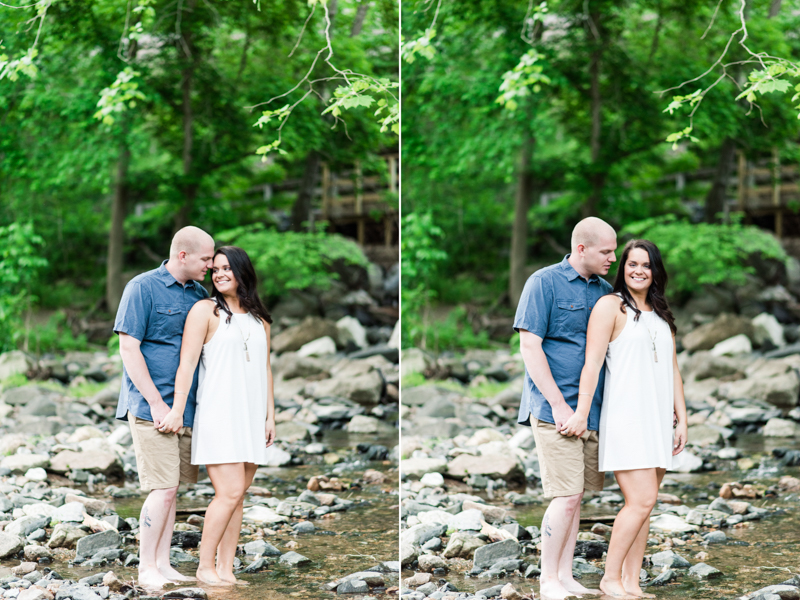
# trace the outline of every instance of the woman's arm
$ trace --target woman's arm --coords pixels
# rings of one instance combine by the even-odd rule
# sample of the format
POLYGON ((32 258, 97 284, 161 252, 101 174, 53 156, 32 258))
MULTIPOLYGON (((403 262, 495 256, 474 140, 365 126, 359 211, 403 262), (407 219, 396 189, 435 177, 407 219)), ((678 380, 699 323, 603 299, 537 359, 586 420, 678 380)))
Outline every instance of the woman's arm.
POLYGON ((192 385, 195 371, 208 330, 209 319, 213 312, 213 304, 209 302, 197 302, 192 308, 187 316, 183 333, 180 357, 180 361, 175 380, 175 388, 172 407, 162 423, 163 431, 177 433, 183 425, 183 417, 188 395, 192 385))
POLYGON ((597 386, 600 372, 604 365, 606 352, 614 331, 617 317, 622 315, 619 309, 620 301, 618 297, 609 295, 598 300, 590 316, 587 332, 587 340, 585 360, 580 379, 578 405, 574 414, 565 424, 560 433, 569 436, 580 436, 586 431, 588 415, 590 411, 593 397, 597 386))
POLYGON ((270 356, 271 348, 270 333, 271 329, 269 323, 264 322, 264 326, 267 340, 267 365, 266 365, 268 377, 267 400, 267 417, 265 425, 266 441, 266 447, 270 446, 274 443, 276 435, 275 413, 274 400, 274 386, 271 368, 271 361, 270 356))
POLYGON ((673 363, 674 393, 674 411, 677 421, 673 445, 673 456, 681 452, 688 441, 688 426, 684 392, 682 380, 679 369, 677 357, 677 350, 675 342, 675 336, 673 334, 673 363))

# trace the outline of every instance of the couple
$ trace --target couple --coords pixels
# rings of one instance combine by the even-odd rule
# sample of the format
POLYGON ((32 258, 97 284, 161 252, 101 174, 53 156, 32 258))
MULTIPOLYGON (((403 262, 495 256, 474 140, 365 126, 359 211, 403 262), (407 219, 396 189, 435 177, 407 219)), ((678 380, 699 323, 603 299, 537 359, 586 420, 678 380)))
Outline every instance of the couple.
POLYGON ((184 227, 172 239, 169 259, 156 269, 138 275, 126 285, 113 328, 119 336, 124 372, 116 417, 130 423, 141 488, 150 492, 141 510, 139 584, 148 588, 159 588, 173 582, 192 580, 170 566, 170 552, 179 483, 197 483, 199 464, 205 464, 216 493, 205 514, 197 578, 206 583, 220 585, 239 583, 232 570, 241 527, 244 497, 253 480, 257 464, 264 464, 275 437, 275 414, 269 347, 271 317, 257 295, 255 270, 243 249, 227 246, 214 250, 214 239, 198 227, 184 227), (213 288, 211 299, 200 283, 210 269, 213 288))
POLYGON ((572 232, 571 253, 558 264, 537 271, 527 281, 517 309, 513 328, 520 332, 520 345, 527 373, 518 422, 533 427, 545 496, 553 498, 542 520, 541 596, 560 600, 571 595, 600 594, 575 582, 571 571, 580 518, 580 506, 584 490, 602 491, 605 471, 613 471, 626 501, 614 523, 600 588, 605 595, 621 598, 654 597, 641 591, 639 576, 649 530, 649 516, 656 502, 660 483, 674 456, 682 451, 687 441, 686 409, 674 341, 676 327, 665 297, 667 278, 658 248, 647 240, 633 240, 624 247, 614 287, 601 278, 616 259, 616 233, 607 223, 593 216, 580 222, 572 232), (673 417, 677 424, 673 435, 673 417))

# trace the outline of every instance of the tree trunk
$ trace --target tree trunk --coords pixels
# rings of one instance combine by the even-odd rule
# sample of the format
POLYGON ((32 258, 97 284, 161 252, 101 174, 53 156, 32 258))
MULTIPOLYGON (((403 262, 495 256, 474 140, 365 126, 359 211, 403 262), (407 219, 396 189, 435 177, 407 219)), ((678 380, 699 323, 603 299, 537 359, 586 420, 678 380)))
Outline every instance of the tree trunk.
MULTIPOLYGON (((591 124, 590 148, 591 154, 590 177, 591 193, 582 210, 583 217, 594 216, 597 210, 597 206, 602 196, 605 180, 605 176, 599 164, 601 149, 602 112, 602 100, 600 86, 600 80, 602 53, 602 48, 600 40, 595 40, 595 47, 591 55, 589 67, 590 80, 591 124)), ((593 22, 598 24, 598 15, 592 15, 593 22)))
POLYGON ((527 256, 527 233, 528 229, 527 214, 530 205, 533 192, 533 174, 531 170, 531 161, 535 140, 531 135, 526 135, 519 152, 517 170, 517 185, 515 197, 514 214, 510 252, 509 279, 509 301, 511 306, 516 306, 519 301, 525 282, 525 268, 527 256))
POLYGON ((305 167, 303 176, 297 198, 293 206, 291 219, 293 231, 303 231, 303 223, 308 221, 314 194, 317 184, 320 158, 317 151, 312 150, 306 155, 305 167))
POLYGON ((106 281, 106 302, 109 313, 115 314, 119 306, 124 287, 122 278, 123 264, 124 232, 124 225, 128 196, 127 174, 130 157, 130 150, 126 141, 123 141, 117 167, 117 173, 111 209, 111 220, 108 247, 106 281))
POLYGON ((769 11, 769 18, 773 18, 779 14, 781 7, 782 0, 772 0, 769 11))
POLYGON ((368 0, 362 0, 358 7, 353 23, 351 27, 350 37, 357 37, 361 32, 363 25, 369 6, 368 0))
POLYGON ((722 221, 717 214, 724 212, 725 206, 726 193, 736 148, 735 141, 729 137, 724 140, 720 150, 719 158, 712 185, 706 197, 704 220, 708 223, 713 223, 722 221))
MULTIPOLYGON (((194 54, 195 50, 192 45, 191 30, 187 21, 181 32, 182 48, 186 55, 186 64, 182 70, 181 87, 182 92, 183 130, 184 140, 182 156, 183 168, 183 181, 182 188, 184 200, 175 217, 174 228, 176 232, 180 229, 189 225, 191 214, 193 210, 197 191, 197 184, 191 180, 193 163, 193 113, 191 99, 195 61, 194 54)), ((191 14, 194 10, 196 2, 193 0, 188 1, 187 11, 191 14)))

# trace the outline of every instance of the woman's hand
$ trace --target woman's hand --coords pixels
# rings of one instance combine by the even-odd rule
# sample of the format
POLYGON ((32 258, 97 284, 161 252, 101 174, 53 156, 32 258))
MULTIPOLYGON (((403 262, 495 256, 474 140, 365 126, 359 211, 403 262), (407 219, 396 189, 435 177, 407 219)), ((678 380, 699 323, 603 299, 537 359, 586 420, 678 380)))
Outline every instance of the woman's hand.
POLYGON ((674 433, 673 456, 679 454, 684 448, 688 440, 688 433, 687 424, 678 422, 674 433))
POLYGON ((587 430, 587 418, 579 413, 575 411, 564 424, 560 432, 562 434, 568 437, 571 436, 579 437, 587 430))
POLYGON ((274 443, 276 435, 276 427, 275 423, 274 418, 268 418, 265 425, 266 443, 266 447, 270 446, 274 443))
POLYGON ((183 426, 183 411, 179 411, 174 408, 172 408, 163 420, 158 428, 159 431, 163 433, 178 433, 183 426))

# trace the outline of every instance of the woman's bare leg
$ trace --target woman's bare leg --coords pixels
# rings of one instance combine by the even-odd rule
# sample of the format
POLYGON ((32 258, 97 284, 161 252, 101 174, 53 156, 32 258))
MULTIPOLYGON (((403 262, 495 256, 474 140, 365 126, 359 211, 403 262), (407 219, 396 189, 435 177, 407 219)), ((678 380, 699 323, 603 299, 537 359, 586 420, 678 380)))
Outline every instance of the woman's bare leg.
POLYGON ((206 465, 215 490, 215 495, 206 512, 204 523, 200 549, 200 560, 196 575, 200 581, 211 584, 230 584, 220 579, 215 567, 215 554, 234 513, 242 501, 247 487, 245 483, 246 473, 244 463, 206 465))
POLYGON ((243 510, 243 501, 247 490, 252 483, 257 467, 254 463, 244 463, 245 476, 243 483, 242 498, 231 517, 227 527, 217 548, 216 572, 223 581, 231 583, 246 584, 249 583, 235 578, 233 572, 233 564, 241 530, 243 510))
POLYGON ((632 597, 625 589, 622 582, 622 569, 627 555, 638 537, 644 523, 648 521, 651 512, 656 502, 658 491, 656 468, 615 471, 615 476, 625 498, 625 505, 617 516, 614 523, 605 566, 605 574, 600 584, 600 589, 607 595, 621 598, 632 597))
MULTIPOLYGON (((648 518, 642 525, 641 529, 624 560, 622 570, 622 581, 624 589, 628 594, 639 597, 651 598, 655 598, 655 594, 649 594, 642 591, 639 576, 649 534, 650 523, 648 518)), ((667 469, 656 468, 656 474, 658 489, 659 488, 667 469)))

